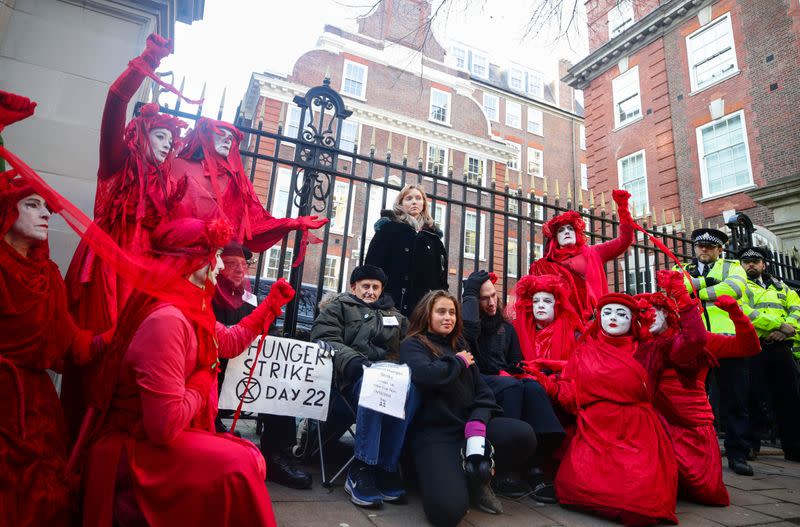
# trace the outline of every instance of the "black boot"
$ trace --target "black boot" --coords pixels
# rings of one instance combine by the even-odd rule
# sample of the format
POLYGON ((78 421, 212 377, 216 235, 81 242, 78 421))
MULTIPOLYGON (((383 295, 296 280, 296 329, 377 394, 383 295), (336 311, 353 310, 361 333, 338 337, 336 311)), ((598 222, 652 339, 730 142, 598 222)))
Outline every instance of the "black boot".
POLYGON ((728 461, 729 468, 737 474, 745 476, 753 476, 754 473, 752 467, 747 463, 746 459, 742 458, 729 458, 728 461))
POLYGON ((265 456, 267 467, 267 480, 290 488, 302 490, 310 488, 312 484, 312 478, 310 474, 296 466, 291 459, 279 452, 274 452, 265 456))

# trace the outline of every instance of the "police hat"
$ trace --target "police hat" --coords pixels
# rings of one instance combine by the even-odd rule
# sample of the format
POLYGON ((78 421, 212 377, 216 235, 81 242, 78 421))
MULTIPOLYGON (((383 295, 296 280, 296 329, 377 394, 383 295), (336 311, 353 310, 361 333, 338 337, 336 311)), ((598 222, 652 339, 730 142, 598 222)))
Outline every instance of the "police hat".
POLYGON ((350 286, 361 280, 370 279, 379 280, 385 288, 388 278, 384 271, 379 267, 365 264, 365 265, 355 267, 352 272, 350 278, 350 286))
POLYGON ((768 249, 764 247, 745 247, 740 250, 738 256, 739 260, 756 260, 760 259, 766 262, 770 260, 770 253, 768 249))
POLYGON ((693 231, 691 235, 693 245, 694 244, 701 244, 714 245, 722 247, 728 242, 728 236, 720 230, 709 228, 701 228, 693 231))

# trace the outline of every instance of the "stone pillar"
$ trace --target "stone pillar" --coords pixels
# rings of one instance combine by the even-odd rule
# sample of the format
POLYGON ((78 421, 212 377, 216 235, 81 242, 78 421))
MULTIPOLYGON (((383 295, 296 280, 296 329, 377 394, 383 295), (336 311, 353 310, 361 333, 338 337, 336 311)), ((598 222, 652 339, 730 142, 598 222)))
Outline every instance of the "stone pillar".
POLYGON ((771 209, 774 215, 774 222, 765 226, 778 236, 785 247, 795 247, 800 249, 800 175, 794 175, 778 179, 765 186, 747 192, 757 203, 771 209))

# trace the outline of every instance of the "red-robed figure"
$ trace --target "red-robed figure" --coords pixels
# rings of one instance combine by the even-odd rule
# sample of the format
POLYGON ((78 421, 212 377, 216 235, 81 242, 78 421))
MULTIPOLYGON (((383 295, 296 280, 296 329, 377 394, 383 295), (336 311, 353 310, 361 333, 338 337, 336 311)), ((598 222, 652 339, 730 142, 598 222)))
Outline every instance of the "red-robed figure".
POLYGON ((611 293, 601 297, 597 303, 598 315, 581 340, 559 380, 555 381, 536 371, 532 371, 554 400, 565 410, 576 414, 577 430, 560 465, 555 482, 557 497, 562 505, 578 508, 634 526, 649 525, 664 521, 676 524, 677 467, 671 442, 652 403, 649 387, 658 379, 644 366, 653 363, 648 357, 642 357, 637 347, 641 332, 639 307, 630 295, 611 293))
POLYGON ((275 525, 274 516, 264 482, 266 468, 260 451, 251 443, 229 434, 216 434, 213 427, 217 408, 216 371, 219 357, 235 357, 250 345, 294 294, 284 280, 276 283, 267 299, 237 325, 227 328, 215 319, 211 305, 217 273, 222 269, 221 250, 231 236, 225 220, 204 221, 192 218, 184 218, 160 225, 151 235, 152 251, 161 270, 175 274, 177 279, 167 286, 173 303, 140 292, 134 293, 126 304, 101 376, 105 398, 99 405, 104 413, 92 435, 84 472, 84 526, 111 526, 113 517, 122 525, 147 525, 155 527, 182 525, 275 525))
MULTIPOLYGON (((714 304, 728 313, 736 329, 734 336, 708 333, 704 351, 696 349, 687 352, 669 355, 653 402, 666 421, 672 438, 679 471, 679 494, 687 499, 708 505, 727 506, 731 502, 722 477, 720 449, 714 425, 714 415, 706 393, 705 381, 710 367, 717 367, 717 359, 726 358, 746 357, 758 354, 761 350, 756 332, 747 316, 742 312, 734 298, 722 295, 714 304)), ((668 346, 686 332, 705 331, 696 302, 689 302, 681 273, 662 271, 659 275, 659 283, 667 292, 669 297, 659 293, 636 295, 656 309, 656 318, 650 329, 654 344, 668 346), (673 274, 670 278, 662 277, 663 272, 673 274)))
MULTIPOLYGON (((27 526, 68 525, 71 513, 77 510, 70 497, 70 482, 66 476, 67 448, 64 418, 55 388, 46 370, 61 371, 65 363, 84 364, 96 357, 104 348, 105 341, 76 326, 67 309, 66 289, 57 266, 49 259, 48 226, 51 213, 45 200, 25 181, 9 172, 0 173, 0 400, 4 403, 0 416, 0 508, 3 525, 27 526)), ((26 98, 0 91, 0 128, 32 114, 35 106, 26 98)))
MULTIPOLYGON (((329 220, 315 216, 292 218, 274 218, 259 201, 251 182, 244 171, 238 146, 244 135, 232 124, 207 118, 199 118, 194 129, 187 134, 184 147, 177 158, 171 162, 170 172, 176 180, 186 179, 187 187, 183 198, 171 212, 170 218, 191 217, 206 219, 224 216, 233 227, 233 241, 248 248, 254 252, 263 252, 279 241, 288 233, 294 230, 308 231, 322 227, 329 220)), ((305 248, 297 248, 299 262, 305 248)))
POLYGON ((620 223, 617 238, 596 245, 588 245, 585 233, 585 224, 578 212, 568 211, 554 217, 543 225, 543 234, 548 240, 544 257, 533 262, 528 274, 537 275, 557 275, 566 281, 570 301, 584 322, 588 322, 593 314, 599 298, 609 292, 605 263, 616 258, 625 252, 633 241, 633 219, 628 208, 629 192, 622 190, 613 190, 612 197, 617 204, 620 223))

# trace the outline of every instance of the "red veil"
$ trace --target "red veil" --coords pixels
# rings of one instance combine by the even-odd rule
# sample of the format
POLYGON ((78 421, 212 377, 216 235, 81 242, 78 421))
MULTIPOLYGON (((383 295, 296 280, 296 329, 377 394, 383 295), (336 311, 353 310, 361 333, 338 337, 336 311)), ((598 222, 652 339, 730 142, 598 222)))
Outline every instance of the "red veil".
POLYGON ((515 305, 516 317, 512 323, 518 335, 522 352, 526 361, 541 359, 564 361, 569 359, 577 341, 576 332, 583 332, 583 324, 569 301, 569 294, 564 279, 554 275, 526 275, 516 285, 516 301, 515 305), (532 297, 537 292, 549 292, 555 296, 555 317, 553 322, 544 328, 537 328, 532 308, 532 297))

